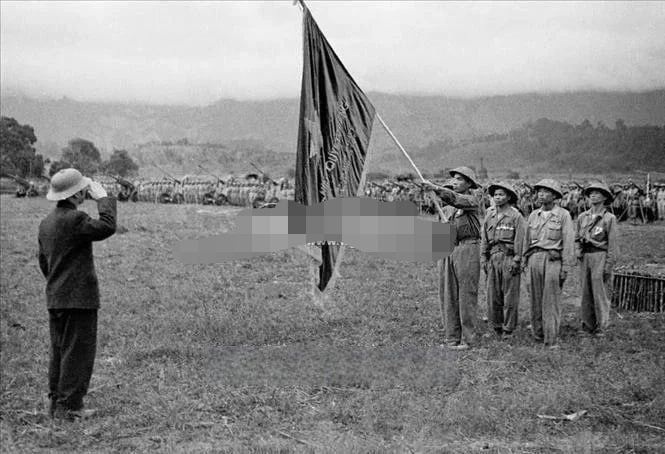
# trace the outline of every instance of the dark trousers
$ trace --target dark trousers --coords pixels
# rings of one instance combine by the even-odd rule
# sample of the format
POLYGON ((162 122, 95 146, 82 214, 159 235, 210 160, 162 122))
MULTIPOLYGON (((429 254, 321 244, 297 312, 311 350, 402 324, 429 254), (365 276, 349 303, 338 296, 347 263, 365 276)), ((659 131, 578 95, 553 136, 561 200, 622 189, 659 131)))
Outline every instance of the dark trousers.
POLYGON ((50 309, 49 314, 49 320, 51 343, 51 354, 49 368, 49 396, 51 400, 52 410, 59 408, 76 411, 83 408, 83 398, 86 394, 92 374, 96 350, 97 324, 97 309, 50 309))

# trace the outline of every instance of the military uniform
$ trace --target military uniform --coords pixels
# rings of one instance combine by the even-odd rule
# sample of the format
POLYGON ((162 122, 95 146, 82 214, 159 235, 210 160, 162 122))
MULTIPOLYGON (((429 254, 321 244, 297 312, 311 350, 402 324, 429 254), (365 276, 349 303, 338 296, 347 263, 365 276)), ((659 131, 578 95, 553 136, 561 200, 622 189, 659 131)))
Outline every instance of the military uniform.
MULTIPOLYGON (((616 228, 617 218, 604 207, 601 212, 586 211, 581 214, 576 223, 576 234, 575 238, 577 256, 580 262, 581 306, 580 310, 583 330, 592 333, 599 333, 606 329, 609 323, 610 300, 608 296, 605 284, 610 275, 617 255, 616 228)), ((608 202, 612 202, 612 195, 608 188, 603 185, 595 184, 584 190, 586 195, 592 190, 600 190, 606 194, 608 202)))
MULTIPOLYGON (((494 329, 499 334, 503 333, 510 334, 515 330, 518 319, 518 309, 520 293, 520 271, 525 225, 525 220, 519 211, 513 206, 507 206, 502 211, 493 206, 489 208, 485 217, 481 231, 480 256, 481 264, 487 264, 487 287, 488 315, 494 329)), ((490 193, 493 194, 493 189, 501 188, 512 194, 514 204, 517 200, 517 193, 506 183, 490 185, 490 193)))
MULTIPOLYGON (((550 211, 546 211, 541 207, 532 212, 528 218, 523 245, 524 257, 523 262, 527 264, 531 305, 531 322, 534 337, 538 340, 542 340, 549 345, 555 345, 557 341, 561 316, 562 283, 560 277, 561 270, 568 272, 574 264, 574 230, 572 220, 568 211, 554 204, 550 211)), ((556 191, 561 198, 562 194, 557 182, 550 180, 544 180, 534 188, 543 187, 556 191)))
MULTIPOLYGON (((480 239, 480 220, 483 216, 483 208, 478 197, 473 194, 462 194, 451 191, 447 191, 440 194, 441 200, 456 209, 448 221, 456 227, 456 237, 455 246, 450 255, 439 263, 439 294, 442 317, 447 344, 455 345, 464 342, 470 345, 474 343, 476 337, 478 284, 480 272, 479 247, 480 239)), ((463 167, 451 170, 450 174, 460 173, 477 185, 473 179, 473 173, 470 169, 463 167)))

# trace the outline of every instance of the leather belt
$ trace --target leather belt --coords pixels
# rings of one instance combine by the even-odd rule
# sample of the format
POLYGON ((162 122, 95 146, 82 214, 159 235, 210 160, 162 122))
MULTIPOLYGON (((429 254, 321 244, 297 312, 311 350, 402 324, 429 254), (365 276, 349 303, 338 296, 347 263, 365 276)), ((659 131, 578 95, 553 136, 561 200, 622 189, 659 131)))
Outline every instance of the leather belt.
POLYGON ((514 248, 503 243, 497 243, 499 244, 494 244, 490 249, 490 253, 491 255, 502 252, 509 256, 513 256, 515 255, 514 248))
POLYGON ((582 253, 588 253, 603 252, 607 252, 607 249, 602 248, 590 245, 584 245, 582 248, 582 253))

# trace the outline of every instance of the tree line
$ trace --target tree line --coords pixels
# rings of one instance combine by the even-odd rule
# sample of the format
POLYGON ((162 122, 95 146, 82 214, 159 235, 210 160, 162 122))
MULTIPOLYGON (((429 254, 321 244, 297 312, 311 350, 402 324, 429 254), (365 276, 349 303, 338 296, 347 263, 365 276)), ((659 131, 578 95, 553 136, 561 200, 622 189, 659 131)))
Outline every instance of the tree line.
MULTIPOLYGON (((627 126, 621 118, 615 122, 614 128, 610 128, 600 122, 594 126, 588 119, 576 125, 565 122, 542 118, 504 134, 492 134, 476 138, 466 143, 501 143, 501 149, 511 149, 527 163, 559 169, 575 168, 580 171, 606 172, 611 171, 628 172, 636 170, 648 170, 665 171, 665 126, 627 126)), ((49 177, 62 168, 75 167, 87 176, 100 172, 123 176, 137 175, 139 167, 126 150, 115 149, 108 160, 103 160, 99 151, 93 142, 80 138, 71 139, 61 151, 61 158, 51 163, 35 150, 36 135, 32 126, 19 124, 14 118, 2 117, 0 121, 0 170, 5 174, 13 174, 26 178, 43 176, 45 165, 50 163, 49 177)), ((420 152, 450 152, 462 146, 449 139, 440 139, 419 150, 420 152)), ((176 144, 187 145, 186 139, 181 139, 176 144)))
POLYGON ((449 138, 433 140, 425 146, 419 148, 419 152, 431 156, 465 151, 467 145, 474 143, 476 151, 487 156, 498 153, 504 153, 518 157, 516 164, 517 168, 521 164, 536 165, 543 168, 566 170, 573 168, 578 171, 589 172, 629 172, 637 170, 665 171, 665 126, 627 126, 621 118, 615 122, 614 128, 609 128, 602 121, 594 125, 588 120, 584 120, 578 125, 542 118, 523 125, 504 134, 488 134, 456 142, 449 138))
POLYGON ((543 163, 559 169, 565 169, 573 167, 577 170, 588 171, 632 171, 642 169, 665 171, 665 126, 627 126, 621 118, 615 122, 613 129, 600 122, 594 126, 588 119, 577 125, 542 118, 534 122, 530 122, 508 134, 507 146, 511 147, 529 163, 543 163))
POLYGON ((45 176, 45 165, 50 164, 48 174, 49 178, 61 169, 72 167, 78 169, 82 174, 91 176, 97 173, 106 173, 125 177, 137 175, 139 167, 130 156, 127 150, 115 149, 108 160, 103 160, 100 152, 93 142, 80 138, 71 139, 61 151, 60 159, 52 162, 36 152, 34 145, 37 140, 32 126, 19 124, 14 118, 2 116, 0 120, 0 171, 4 174, 16 175, 25 178, 45 176))

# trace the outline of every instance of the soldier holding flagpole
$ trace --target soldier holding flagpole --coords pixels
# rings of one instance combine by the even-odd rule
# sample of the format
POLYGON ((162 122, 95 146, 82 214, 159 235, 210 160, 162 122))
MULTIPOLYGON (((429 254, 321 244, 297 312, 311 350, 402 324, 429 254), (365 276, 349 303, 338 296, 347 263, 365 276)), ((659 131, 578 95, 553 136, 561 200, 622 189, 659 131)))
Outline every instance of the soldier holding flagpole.
POLYGON ((474 172, 470 168, 462 166, 450 171, 454 190, 436 186, 437 193, 443 203, 457 209, 448 221, 455 226, 456 234, 455 246, 450 256, 439 263, 439 297, 445 336, 444 345, 452 349, 461 350, 470 348, 476 341, 478 283, 480 272, 479 246, 480 240, 480 220, 483 216, 484 207, 480 199, 470 191, 479 187, 474 172))

